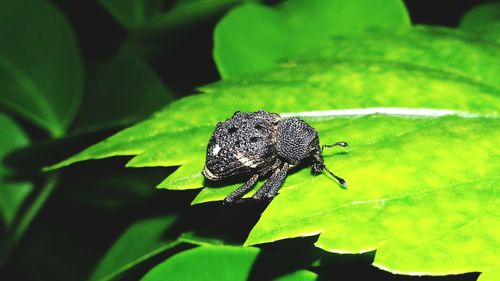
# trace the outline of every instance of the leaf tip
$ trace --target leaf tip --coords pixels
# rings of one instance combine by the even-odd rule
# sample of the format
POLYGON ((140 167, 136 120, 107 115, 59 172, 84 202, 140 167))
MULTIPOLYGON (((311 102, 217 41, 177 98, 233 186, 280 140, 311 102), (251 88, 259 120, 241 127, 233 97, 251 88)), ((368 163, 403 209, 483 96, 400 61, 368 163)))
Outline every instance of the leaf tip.
POLYGON ((73 161, 72 158, 70 158, 68 159, 55 164, 48 166, 43 167, 42 170, 44 172, 50 172, 59 169, 63 167, 68 166, 78 161, 73 161))

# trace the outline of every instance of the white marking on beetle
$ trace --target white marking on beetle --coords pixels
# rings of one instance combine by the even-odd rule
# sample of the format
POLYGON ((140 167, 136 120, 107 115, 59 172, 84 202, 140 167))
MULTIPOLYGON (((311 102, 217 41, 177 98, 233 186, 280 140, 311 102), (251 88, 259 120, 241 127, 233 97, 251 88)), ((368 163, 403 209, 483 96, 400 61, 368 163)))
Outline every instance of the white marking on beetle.
POLYGON ((203 173, 207 179, 214 180, 216 180, 220 178, 221 177, 219 177, 215 175, 205 166, 203 170, 203 173))
POLYGON ((216 144, 212 150, 212 155, 214 156, 218 155, 219 151, 220 153, 221 148, 222 147, 218 145, 220 144, 216 144))
POLYGON ((247 167, 253 168, 257 167, 258 163, 256 163, 251 159, 245 156, 241 153, 237 153, 236 155, 236 159, 243 165, 247 167))
POLYGON ((489 114, 479 114, 456 110, 444 109, 420 108, 407 108, 377 107, 375 108, 365 108, 343 109, 299 112, 291 113, 282 113, 281 117, 318 117, 341 116, 361 116, 375 114, 403 116, 432 117, 451 116, 456 116, 469 118, 480 117, 498 117, 498 112, 493 112, 489 114))

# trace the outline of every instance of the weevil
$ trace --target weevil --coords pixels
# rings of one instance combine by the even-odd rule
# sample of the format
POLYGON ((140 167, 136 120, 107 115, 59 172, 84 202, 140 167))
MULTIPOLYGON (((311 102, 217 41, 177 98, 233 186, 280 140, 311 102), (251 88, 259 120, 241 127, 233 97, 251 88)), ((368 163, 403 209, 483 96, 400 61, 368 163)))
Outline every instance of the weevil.
POLYGON ((207 145, 205 166, 202 173, 208 180, 219 181, 238 176, 249 178, 244 184, 226 197, 223 202, 225 204, 234 202, 242 198, 247 192, 253 188, 259 178, 269 177, 262 186, 251 198, 258 200, 271 200, 276 196, 290 169, 308 159, 312 161, 311 169, 313 174, 317 174, 325 170, 343 186, 347 186, 346 181, 329 170, 324 163, 323 154, 323 147, 341 146, 345 147, 349 145, 345 142, 337 142, 333 144, 320 146, 318 132, 303 120, 295 117, 283 118, 278 114, 261 110, 257 112, 235 112, 232 117, 223 122, 218 123, 207 145))

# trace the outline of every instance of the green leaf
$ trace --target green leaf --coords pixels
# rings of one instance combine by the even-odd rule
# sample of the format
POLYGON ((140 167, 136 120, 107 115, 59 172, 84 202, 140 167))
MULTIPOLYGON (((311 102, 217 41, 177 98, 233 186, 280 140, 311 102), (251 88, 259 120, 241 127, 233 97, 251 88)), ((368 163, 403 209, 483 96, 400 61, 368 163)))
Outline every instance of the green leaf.
MULTIPOLYGON (((185 251, 175 255, 161 263, 148 272, 141 280, 147 281, 162 280, 187 280, 192 281, 201 280, 240 281, 248 280, 249 276, 254 273, 255 269, 253 268, 260 252, 259 248, 248 247, 248 248, 228 246, 204 246, 185 251)), ((306 270, 297 270, 293 272, 271 280, 290 281, 299 281, 316 280, 316 274, 306 270)))
POLYGON ((461 29, 465 30, 475 35, 484 39, 495 41, 500 44, 500 3, 496 2, 491 2, 476 7, 469 11, 462 19, 460 23, 461 29))
POLYGON ((164 29, 179 24, 188 23, 192 23, 214 13, 224 9, 231 5, 243 1, 241 0, 179 0, 174 4, 172 8, 165 9, 166 4, 164 0, 146 0, 132 1, 110 0, 100 0, 101 5, 124 27, 129 30, 134 30, 147 29, 151 30, 158 29, 164 29))
POLYGON ((0 266, 7 260, 9 256, 21 240, 34 219, 50 196, 54 190, 58 179, 57 172, 47 177, 43 185, 39 187, 38 193, 34 196, 33 200, 29 204, 29 205, 19 218, 15 226, 8 234, 5 240, 2 240, 0 246, 0 266))
POLYGON ((117 21, 129 31, 129 35, 121 45, 121 51, 128 53, 142 54, 149 57, 160 54, 165 54, 165 51, 172 48, 171 42, 180 40, 177 35, 179 30, 210 19, 214 19, 233 6, 244 1, 256 1, 254 0, 179 0, 175 1, 155 0, 121 1, 119 0, 100 0, 101 4, 117 21))
POLYGON ((497 267, 496 269, 494 269, 490 272, 486 272, 481 274, 477 280, 478 281, 494 281, 499 279, 500 277, 500 271, 497 267))
POLYGON ((497 184, 499 178, 500 158, 494 140, 500 137, 500 121, 496 118, 480 118, 446 117, 427 119, 392 118, 384 116, 370 116, 336 126, 330 122, 315 125, 323 136, 339 136, 353 144, 349 154, 327 157, 326 164, 332 167, 335 163, 336 171, 350 182, 347 190, 340 189, 333 180, 325 175, 313 177, 305 170, 289 177, 286 186, 266 210, 246 241, 249 245, 298 236, 321 234, 315 245, 327 251, 345 253, 361 253, 377 249, 375 264, 391 271, 412 274, 440 273, 444 274, 488 270, 499 257, 494 250, 499 240, 495 233, 485 234, 482 230, 496 221, 499 210, 495 203, 498 199, 497 184), (447 252, 445 261, 439 256, 447 252), (394 130, 387 128, 390 123, 394 130))
MULTIPOLYGON (((296 58, 264 74, 224 81, 203 88, 204 94, 189 97, 173 103, 150 119, 123 131, 54 167, 58 167, 79 161, 122 155, 136 156, 127 164, 134 167, 183 165, 160 185, 170 189, 188 189, 207 185, 200 176, 207 143, 216 123, 230 117, 234 111, 253 111, 264 109, 287 116, 301 116, 318 130, 322 143, 329 143, 341 140, 351 143, 348 150, 325 150, 325 163, 338 174, 348 180, 350 187, 344 190, 327 174, 313 176, 307 168, 290 174, 280 192, 265 211, 246 241, 248 245, 295 237, 319 235, 317 246, 330 252, 357 253, 376 250, 375 265, 390 271, 407 274, 428 274, 437 275, 467 272, 489 272, 499 263, 500 257, 494 250, 499 247, 499 232, 490 227, 498 224, 498 180, 500 176, 500 153, 496 140, 500 139, 500 89, 498 81, 500 45, 473 44, 475 39, 462 33, 430 28, 426 32, 416 28, 405 35, 385 36, 385 44, 359 45, 359 52, 348 52, 340 59, 326 48, 319 48, 314 56, 296 58), (453 56, 448 53, 454 50, 463 50, 453 56), (480 61, 482 67, 475 67, 474 60, 480 61), (454 44, 445 48, 447 39, 454 44), (389 54, 393 47, 398 56, 389 54)), ((241 184, 204 188, 192 203, 198 203, 221 200, 241 184)), ((356 45, 360 39, 353 38, 341 44, 346 47, 356 45)))
POLYGON ((156 255, 174 247, 180 243, 176 238, 169 238, 164 236, 168 229, 176 222, 176 217, 170 216, 143 220, 131 225, 111 247, 105 256, 101 260, 98 265, 90 280, 111 280, 128 270, 137 265, 156 255))
POLYGON ((165 0, 146 0, 132 1, 110 0, 100 0, 101 5, 122 25, 129 30, 141 26, 146 21, 150 18, 161 13, 162 7, 165 3, 165 0))
POLYGON ((450 29, 424 26, 417 26, 409 32, 405 30, 401 31, 372 30, 359 36, 342 37, 338 36, 334 38, 335 48, 326 47, 302 56, 299 60, 323 60, 340 61, 345 60, 374 61, 382 60, 399 64, 407 64, 440 71, 445 71, 483 84, 500 88, 500 79, 497 74, 500 70, 500 59, 498 55, 499 45, 492 42, 478 41, 476 37, 463 32, 450 29))
POLYGON ((54 227, 35 227, 26 237, 20 246, 15 252, 15 262, 23 265, 23 272, 29 273, 30 276, 35 276, 39 280, 87 280, 90 271, 96 262, 96 254, 93 254, 96 249, 97 239, 89 239, 91 233, 84 228, 68 229, 68 225, 58 225, 54 227))
POLYGON ((0 36, 3 42, 0 47, 0 104, 44 129, 48 130, 53 136, 61 136, 73 119, 80 103, 83 87, 83 67, 81 63, 76 41, 68 23, 61 14, 45 1, 33 0, 22 0, 20 1, 0 1, 0 17, 2 21, 0 28, 0 36))
POLYGON ((107 171, 92 177, 84 176, 80 178, 71 178, 74 182, 71 187, 65 188, 65 195, 78 202, 82 202, 90 206, 117 211, 137 208, 158 194, 152 187, 169 171, 164 169, 159 170, 155 169, 137 169, 132 170, 107 171))
POLYGON ((152 69, 140 59, 129 55, 122 55, 114 58, 99 66, 96 72, 90 80, 87 92, 83 101, 78 117, 75 121, 74 127, 80 131, 86 131, 100 129, 105 129, 118 126, 122 126, 146 117, 153 112, 158 110, 174 99, 173 94, 166 89, 160 79, 152 69))
MULTIPOLYGON (((226 9, 232 5, 245 1, 243 0, 178 0, 172 8, 160 16, 151 19, 143 28, 147 29, 151 31, 158 30, 165 30, 171 27, 186 24, 192 24, 192 23, 206 18, 211 15, 216 14, 226 9)), ((248 1, 253 1, 251 0, 245 0, 248 1)))
POLYGON ((221 245, 225 244, 225 241, 219 238, 216 238, 208 237, 204 235, 199 235, 196 233, 192 231, 184 233, 180 234, 179 240, 185 243, 201 246, 214 245, 221 245))
POLYGON ((19 182, 9 179, 10 169, 4 165, 3 160, 6 155, 14 150, 25 146, 29 144, 29 139, 21 128, 17 125, 15 121, 10 118, 6 115, 0 113, 0 127, 2 131, 2 136, 0 139, 0 217, 3 221, 8 229, 11 227, 14 220, 19 209, 26 198, 31 192, 33 187, 31 183, 27 182, 19 182))
MULTIPOLYGON (((290 62, 264 76, 250 76, 245 79, 228 80, 202 89, 206 94, 186 98, 171 104, 152 118, 119 133, 106 141, 83 152, 53 167, 55 168, 89 159, 99 159, 119 155, 138 155, 127 164, 135 167, 156 166, 201 165, 206 144, 216 122, 223 120, 237 110, 248 111, 264 108, 270 111, 300 114, 304 111, 390 107, 453 110, 481 114, 497 113, 498 77, 489 73, 500 73, 498 45, 485 46, 472 44, 475 39, 457 35, 452 41, 453 48, 464 50, 458 55, 448 55, 449 49, 440 54, 443 34, 432 29, 427 33, 417 29, 410 31, 407 40, 398 40, 401 36, 387 37, 386 44, 378 44, 373 48, 361 45, 359 53, 349 52, 341 59, 326 59, 330 54, 321 49, 322 57, 302 58, 290 62), (414 50, 401 53, 401 57, 391 56, 389 51, 400 41, 406 43, 396 48, 414 50), (436 41, 435 48, 428 48, 424 51, 416 51, 422 38, 426 41, 436 41), (481 68, 474 66, 473 60, 481 61, 481 68), (177 140, 192 140, 189 144, 177 140)), ((186 170, 197 170, 192 166, 179 169, 173 176, 181 172, 183 177, 197 183, 202 184, 202 179, 186 177, 186 170)), ((358 39, 351 39, 353 43, 345 43, 346 47, 357 44, 358 39)), ((450 38, 455 32, 448 31, 450 38)))
POLYGON ((388 0, 367 1, 337 0, 322 0, 318 1, 298 0, 288 0, 279 5, 272 8, 261 5, 252 4, 244 5, 231 11, 217 25, 214 36, 214 57, 220 74, 225 78, 238 76, 257 72, 273 68, 279 60, 303 53, 315 47, 322 46, 329 43, 332 36, 338 34, 345 34, 350 35, 359 33, 369 27, 385 27, 393 29, 408 27, 410 22, 408 14, 402 1, 388 0))

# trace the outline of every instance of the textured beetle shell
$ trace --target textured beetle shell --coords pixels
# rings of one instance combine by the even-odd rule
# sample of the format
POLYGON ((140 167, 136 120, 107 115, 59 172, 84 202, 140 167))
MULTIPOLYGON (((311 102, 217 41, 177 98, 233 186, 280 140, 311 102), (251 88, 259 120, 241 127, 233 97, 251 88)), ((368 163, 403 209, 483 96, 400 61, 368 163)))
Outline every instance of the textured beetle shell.
MULTIPOLYGON (((343 186, 347 186, 346 181, 333 173, 325 166, 321 147, 320 149, 318 132, 304 121, 298 118, 282 118, 277 114, 261 110, 257 112, 236 112, 230 119, 218 124, 207 146, 205 166, 202 173, 207 179, 216 181, 235 176, 248 176, 244 184, 224 198, 223 205, 237 202, 254 187, 258 179, 269 175, 269 179, 251 196, 255 200, 271 200, 278 194, 278 190, 283 184, 290 169, 306 159, 311 159, 311 171, 316 174, 325 170, 343 186)), ((343 146, 347 146, 347 142, 337 142, 326 147, 343 146)))
POLYGON ((320 149, 319 144, 319 138, 316 130, 300 119, 296 118, 287 118, 281 120, 278 125, 277 132, 276 152, 279 157, 292 165, 296 165, 301 161, 311 156, 311 153, 320 149))
POLYGON ((243 175, 258 174, 263 176, 276 167, 279 163, 277 158, 275 145, 277 138, 277 130, 278 124, 281 119, 278 114, 263 111, 246 113, 244 112, 237 112, 229 119, 222 123, 219 123, 210 139, 207 147, 205 167, 203 173, 205 177, 211 180, 217 180, 237 175, 243 175))

